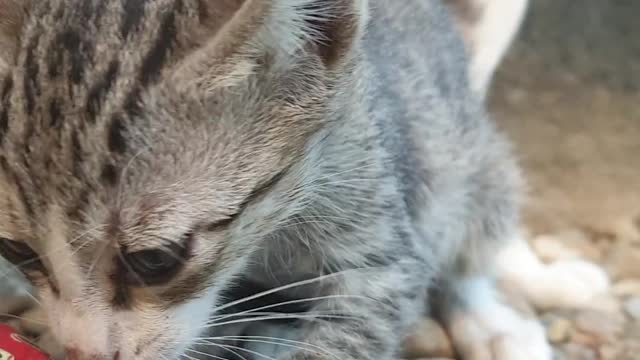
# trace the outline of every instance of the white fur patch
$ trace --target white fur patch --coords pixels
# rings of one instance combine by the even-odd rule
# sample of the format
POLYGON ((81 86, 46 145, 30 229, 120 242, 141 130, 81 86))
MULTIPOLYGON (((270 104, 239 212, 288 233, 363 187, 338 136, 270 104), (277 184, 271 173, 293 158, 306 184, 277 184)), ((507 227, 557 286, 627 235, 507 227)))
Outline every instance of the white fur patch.
POLYGON ((523 238, 519 238, 514 241, 501 252, 497 259, 497 269, 499 276, 524 294, 532 304, 539 308, 578 308, 586 305, 596 296, 604 292, 609 288, 610 284, 607 274, 598 266, 589 262, 577 259, 571 260, 561 260, 547 265, 541 262, 523 238))
POLYGON ((458 289, 459 296, 469 300, 466 307, 455 308, 450 316, 448 323, 449 333, 456 348, 465 360, 550 360, 552 356, 551 348, 547 341, 544 328, 536 319, 525 319, 508 306, 500 303, 494 291, 493 285, 485 278, 477 278, 464 281, 458 289))
POLYGON ((218 293, 218 289, 213 287, 200 297, 185 304, 178 307, 175 312, 173 318, 173 322, 180 325, 180 335, 183 339, 177 339, 176 352, 181 354, 194 342, 205 329, 209 320, 209 315, 211 312, 218 293))

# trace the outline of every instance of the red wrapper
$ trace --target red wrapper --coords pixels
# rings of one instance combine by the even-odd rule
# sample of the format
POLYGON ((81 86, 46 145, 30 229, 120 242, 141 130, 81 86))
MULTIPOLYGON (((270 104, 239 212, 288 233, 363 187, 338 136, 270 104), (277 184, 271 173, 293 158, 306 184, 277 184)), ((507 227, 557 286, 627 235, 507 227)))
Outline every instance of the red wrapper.
POLYGON ((0 360, 50 360, 50 358, 35 346, 23 337, 18 334, 14 329, 6 325, 0 324, 0 360))

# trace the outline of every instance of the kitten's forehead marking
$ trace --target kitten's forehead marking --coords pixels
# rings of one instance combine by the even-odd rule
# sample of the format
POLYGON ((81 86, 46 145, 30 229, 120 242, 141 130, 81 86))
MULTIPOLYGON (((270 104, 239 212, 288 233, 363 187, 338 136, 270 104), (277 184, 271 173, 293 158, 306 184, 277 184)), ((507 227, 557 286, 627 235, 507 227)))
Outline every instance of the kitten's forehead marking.
POLYGON ((117 159, 130 148, 124 136, 127 119, 137 111, 141 94, 158 79, 164 67, 168 65, 179 51, 177 29, 198 21, 198 2, 189 0, 125 1, 54 1, 35 2, 33 15, 24 30, 17 65, 0 82, 0 135, 5 173, 14 175, 13 180, 29 217, 43 213, 44 200, 36 198, 38 193, 57 193, 69 217, 79 220, 91 200, 91 191, 87 187, 115 186, 123 163, 117 159))

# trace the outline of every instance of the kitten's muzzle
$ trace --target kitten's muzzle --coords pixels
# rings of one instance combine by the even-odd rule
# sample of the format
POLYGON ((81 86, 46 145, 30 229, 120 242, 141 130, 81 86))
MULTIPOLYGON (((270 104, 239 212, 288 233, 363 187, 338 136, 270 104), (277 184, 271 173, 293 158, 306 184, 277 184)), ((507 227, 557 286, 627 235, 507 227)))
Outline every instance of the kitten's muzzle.
POLYGON ((72 347, 65 347, 66 360, 120 360, 120 355, 119 351, 114 354, 113 359, 103 355, 87 354, 82 353, 81 351, 76 348, 72 347))

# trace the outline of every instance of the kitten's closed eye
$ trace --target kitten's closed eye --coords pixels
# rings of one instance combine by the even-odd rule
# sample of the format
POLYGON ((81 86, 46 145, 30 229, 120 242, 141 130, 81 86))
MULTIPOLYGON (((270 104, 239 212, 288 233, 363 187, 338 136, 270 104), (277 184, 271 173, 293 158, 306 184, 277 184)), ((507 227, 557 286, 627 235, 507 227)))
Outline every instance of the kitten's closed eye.
POLYGON ((125 274, 124 278, 129 285, 142 286, 149 286, 160 285, 172 279, 181 269, 189 256, 189 245, 192 235, 188 235, 186 240, 180 243, 171 242, 161 248, 137 251, 129 253, 125 252, 121 255, 121 269, 125 274))
POLYGON ((0 255, 20 269, 24 271, 38 271, 43 273, 47 272, 39 257, 35 251, 25 243, 11 240, 4 238, 0 238, 0 255))

